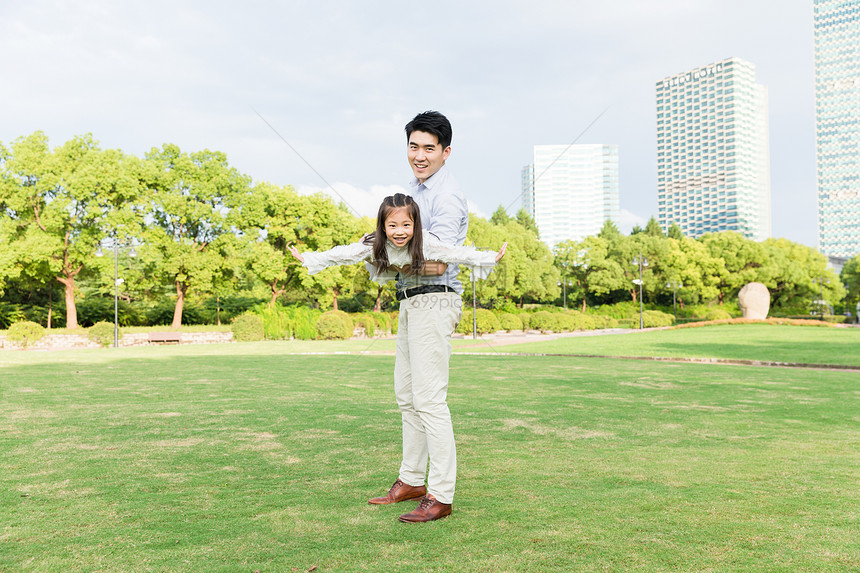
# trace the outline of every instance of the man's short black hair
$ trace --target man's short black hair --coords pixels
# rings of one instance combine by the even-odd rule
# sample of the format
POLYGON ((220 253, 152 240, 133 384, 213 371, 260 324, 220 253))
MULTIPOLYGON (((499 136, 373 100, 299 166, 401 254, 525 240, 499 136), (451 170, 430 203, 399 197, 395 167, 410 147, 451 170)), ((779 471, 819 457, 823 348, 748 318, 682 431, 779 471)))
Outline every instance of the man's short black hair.
POLYGON ((452 139, 452 129, 449 120, 442 114, 436 111, 426 111, 417 115, 406 125, 405 129, 407 136, 407 142, 413 131, 422 131, 436 136, 442 149, 449 147, 452 139))

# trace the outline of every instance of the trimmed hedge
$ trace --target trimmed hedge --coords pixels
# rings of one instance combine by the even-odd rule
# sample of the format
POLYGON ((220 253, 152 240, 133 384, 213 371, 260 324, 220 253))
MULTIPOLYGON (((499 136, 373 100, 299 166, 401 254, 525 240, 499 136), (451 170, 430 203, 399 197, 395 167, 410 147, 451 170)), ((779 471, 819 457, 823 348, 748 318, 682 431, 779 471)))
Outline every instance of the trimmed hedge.
POLYGON ((316 326, 318 339, 333 340, 339 339, 342 340, 351 338, 354 331, 354 323, 352 317, 343 311, 337 310, 331 310, 322 314, 317 321, 316 326))
POLYGON ((473 325, 473 315, 471 310, 464 308, 461 319, 454 332, 465 334, 471 334, 473 331, 473 326, 476 326, 478 334, 483 334, 492 333, 502 329, 498 319, 492 311, 485 309, 476 309, 474 318, 477 325, 473 325))
POLYGON ((523 330, 523 322, 518 315, 510 313, 501 313, 498 317, 501 329, 509 332, 515 330, 523 330))
POLYGON ((263 320, 260 316, 250 313, 246 313, 234 319, 231 329, 236 340, 240 342, 249 342, 260 341, 265 338, 265 332, 263 320))

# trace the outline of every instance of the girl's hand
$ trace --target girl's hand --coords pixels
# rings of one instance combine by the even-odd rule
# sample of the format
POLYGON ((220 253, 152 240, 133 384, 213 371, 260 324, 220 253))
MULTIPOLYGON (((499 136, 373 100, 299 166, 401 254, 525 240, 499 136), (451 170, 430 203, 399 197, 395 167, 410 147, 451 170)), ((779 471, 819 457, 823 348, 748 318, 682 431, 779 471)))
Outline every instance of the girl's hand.
POLYGON ((501 260, 504 255, 505 254, 508 243, 506 241, 502 246, 497 255, 495 259, 496 264, 497 263, 501 260))
POLYGON ((289 243, 288 248, 290 252, 294 257, 295 258, 301 262, 305 262, 299 251, 294 245, 290 244, 289 243))

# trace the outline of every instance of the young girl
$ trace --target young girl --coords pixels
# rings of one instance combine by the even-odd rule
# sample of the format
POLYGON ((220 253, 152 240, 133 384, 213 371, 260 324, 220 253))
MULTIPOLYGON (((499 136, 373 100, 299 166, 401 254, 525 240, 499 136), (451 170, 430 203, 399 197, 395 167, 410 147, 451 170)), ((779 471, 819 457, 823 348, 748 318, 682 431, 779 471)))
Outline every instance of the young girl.
POLYGON ((444 245, 435 236, 422 230, 419 209, 411 197, 398 193, 383 200, 378 212, 376 231, 361 241, 348 245, 339 246, 324 252, 309 252, 301 253, 293 244, 288 247, 292 255, 302 262, 311 275, 331 266, 354 264, 363 261, 372 261, 371 280, 381 285, 396 278, 398 274, 413 275, 420 272, 426 260, 431 260, 454 264, 461 264, 473 268, 476 278, 485 279, 506 252, 507 243, 497 252, 479 251, 473 247, 444 245))
POLYGON ((397 298, 400 302, 394 377, 395 397, 402 416, 403 456, 398 477, 386 496, 369 499, 370 504, 381 505, 422 498, 416 510, 398 517, 401 522, 426 522, 450 515, 456 480, 456 448, 447 397, 451 336, 462 315, 461 295, 449 285, 436 284, 419 275, 427 259, 473 267, 475 277, 486 278, 494 266, 505 254, 507 243, 496 253, 479 251, 471 247, 444 245, 434 235, 423 231, 418 206, 409 195, 398 194, 385 198, 379 209, 375 233, 359 243, 338 247, 322 253, 299 253, 295 247, 290 247, 291 253, 313 273, 329 266, 350 264, 364 260, 372 261, 371 278, 381 284, 399 277, 397 298))

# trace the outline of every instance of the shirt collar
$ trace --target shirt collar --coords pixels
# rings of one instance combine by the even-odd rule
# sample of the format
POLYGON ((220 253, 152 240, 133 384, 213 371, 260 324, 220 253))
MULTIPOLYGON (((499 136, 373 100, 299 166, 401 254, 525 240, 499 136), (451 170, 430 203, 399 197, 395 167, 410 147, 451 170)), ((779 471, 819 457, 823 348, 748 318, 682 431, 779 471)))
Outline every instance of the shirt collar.
POLYGON ((445 179, 445 175, 447 172, 447 165, 443 164, 438 171, 421 183, 414 176, 410 182, 410 186, 413 190, 417 191, 421 190, 422 187, 426 189, 431 190, 443 180, 445 179))

